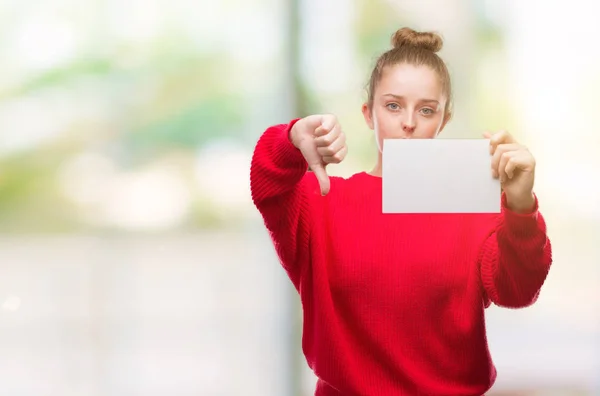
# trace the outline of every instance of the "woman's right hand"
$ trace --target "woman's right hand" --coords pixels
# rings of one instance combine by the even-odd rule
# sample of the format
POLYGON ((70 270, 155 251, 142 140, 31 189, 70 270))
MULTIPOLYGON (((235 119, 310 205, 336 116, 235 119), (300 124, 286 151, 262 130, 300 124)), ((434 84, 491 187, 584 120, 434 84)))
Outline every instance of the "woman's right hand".
POLYGON ((327 114, 325 115, 311 115, 297 121, 292 128, 290 132, 290 140, 294 146, 300 150, 310 168, 314 173, 318 181, 322 195, 326 195, 330 189, 330 181, 325 169, 328 164, 339 163, 344 159, 347 153, 346 139, 336 116, 327 114))

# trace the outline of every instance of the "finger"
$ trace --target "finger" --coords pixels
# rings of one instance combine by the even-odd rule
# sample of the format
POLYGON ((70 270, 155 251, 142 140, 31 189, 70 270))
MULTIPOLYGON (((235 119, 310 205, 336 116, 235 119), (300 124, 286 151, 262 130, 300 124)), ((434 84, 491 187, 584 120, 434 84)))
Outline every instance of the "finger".
POLYGON ((497 148, 501 143, 502 145, 503 135, 503 131, 502 131, 491 134, 490 135, 490 152, 493 156, 495 153, 497 148))
POLYGON ((319 137, 327 135, 328 133, 334 129, 337 123, 337 118, 333 116, 326 115, 322 117, 321 124, 320 126, 315 129, 314 135, 315 137, 319 137))
POLYGON ((512 175, 509 177, 506 171, 507 165, 512 159, 517 152, 515 151, 506 151, 501 155, 500 160, 498 167, 498 171, 499 177, 501 182, 505 182, 507 179, 512 178, 512 175))
POLYGON ((346 143, 346 139, 344 134, 342 132, 335 141, 328 146, 324 147, 318 147, 317 150, 318 152, 322 157, 331 156, 335 154, 342 149, 346 143))
POLYGON ((503 130, 491 135, 490 138, 490 145, 492 146, 492 150, 491 153, 493 154, 498 146, 502 144, 508 144, 517 143, 515 139, 508 132, 503 130))
POLYGON ((330 145, 340 136, 341 132, 341 128, 339 124, 336 124, 331 131, 330 131, 326 134, 315 138, 315 145, 318 147, 326 147, 330 145))
POLYGON ((327 128, 321 125, 315 129, 313 136, 316 138, 326 135, 329 131, 327 128))
POLYGON ((504 172, 505 172, 509 180, 513 178, 518 166, 518 157, 517 155, 513 155, 507 162, 504 172))
POLYGON ((494 151, 494 147, 492 146, 491 141, 492 133, 488 132, 490 131, 486 131, 481 135, 485 138, 489 140, 490 140, 490 144, 489 149, 490 155, 492 155, 494 151))
POLYGON ((520 170, 526 171, 534 169, 535 165, 535 159, 528 150, 524 148, 518 151, 515 151, 507 163, 505 168, 505 172, 508 178, 512 179, 517 171, 520 170))
POLYGON ((346 145, 344 145, 338 152, 331 156, 324 156, 323 158, 323 162, 330 164, 339 163, 343 161, 347 155, 348 149, 346 145))
POLYGON ((496 147, 492 156, 491 164, 492 172, 493 176, 497 178, 500 174, 500 164, 502 156, 505 153, 511 151, 520 150, 521 146, 517 144, 501 144, 496 147))
POLYGON ((321 195, 325 196, 325 195, 329 193, 330 187, 330 181, 323 164, 318 164, 311 166, 311 168, 316 177, 320 187, 321 195))

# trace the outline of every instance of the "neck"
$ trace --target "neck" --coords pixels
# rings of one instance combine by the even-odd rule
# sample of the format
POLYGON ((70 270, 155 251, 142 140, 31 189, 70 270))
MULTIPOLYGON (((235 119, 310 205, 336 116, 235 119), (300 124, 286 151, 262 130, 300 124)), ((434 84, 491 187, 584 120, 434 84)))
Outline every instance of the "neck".
POLYGON ((378 158, 376 164, 373 169, 368 173, 373 176, 382 177, 382 159, 381 152, 378 156, 378 158))

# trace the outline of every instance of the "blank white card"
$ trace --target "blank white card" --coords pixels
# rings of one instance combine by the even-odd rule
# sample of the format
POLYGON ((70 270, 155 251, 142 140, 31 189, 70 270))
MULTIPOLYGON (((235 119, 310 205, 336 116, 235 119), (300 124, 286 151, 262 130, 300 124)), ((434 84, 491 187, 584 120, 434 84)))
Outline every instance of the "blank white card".
POLYGON ((383 165, 382 174, 383 200, 382 205, 383 213, 499 213, 501 208, 501 186, 499 180, 493 177, 491 171, 491 158, 488 139, 385 139, 383 146, 383 165))

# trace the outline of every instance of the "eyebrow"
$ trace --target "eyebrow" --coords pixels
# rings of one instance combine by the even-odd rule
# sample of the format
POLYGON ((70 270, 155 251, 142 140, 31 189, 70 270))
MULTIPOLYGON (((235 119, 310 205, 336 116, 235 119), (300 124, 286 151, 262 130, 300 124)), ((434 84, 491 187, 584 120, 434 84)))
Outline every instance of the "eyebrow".
MULTIPOLYGON (((405 98, 402 96, 390 93, 389 93, 382 95, 392 97, 396 99, 401 100, 405 98)), ((439 101, 432 99, 422 99, 419 101, 423 102, 434 103, 439 105, 439 101)))

